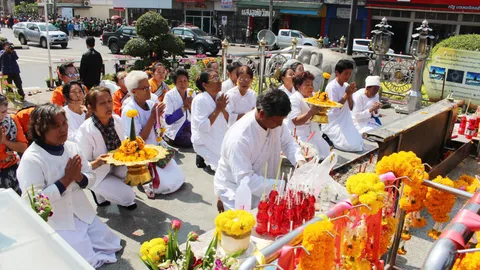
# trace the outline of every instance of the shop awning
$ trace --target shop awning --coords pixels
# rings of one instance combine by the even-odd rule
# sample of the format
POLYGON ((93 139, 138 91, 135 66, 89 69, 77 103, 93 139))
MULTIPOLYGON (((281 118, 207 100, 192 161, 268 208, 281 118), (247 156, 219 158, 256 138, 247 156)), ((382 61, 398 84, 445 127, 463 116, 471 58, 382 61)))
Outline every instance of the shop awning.
MULTIPOLYGON (((314 10, 317 14, 320 9, 321 9, 323 4, 319 2, 309 2, 279 1, 273 1, 273 8, 279 10, 277 9, 295 10, 310 11, 314 10)), ((240 1, 236 3, 238 8, 269 8, 269 1, 240 1)))
POLYGON ((318 11, 306 10, 298 10, 286 9, 282 9, 281 8, 280 13, 285 14, 299 15, 303 15, 318 16, 319 15, 318 11))

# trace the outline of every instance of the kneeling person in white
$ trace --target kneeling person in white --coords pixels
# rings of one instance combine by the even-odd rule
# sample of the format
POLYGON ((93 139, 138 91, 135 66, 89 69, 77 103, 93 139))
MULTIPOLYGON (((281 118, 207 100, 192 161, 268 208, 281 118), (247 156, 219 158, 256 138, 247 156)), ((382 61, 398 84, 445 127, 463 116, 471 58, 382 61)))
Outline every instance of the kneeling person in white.
POLYGON ((353 94, 354 107, 352 111, 354 123, 357 129, 361 134, 375 129, 379 127, 380 125, 375 119, 379 117, 379 113, 378 112, 382 105, 379 101, 379 97, 378 92, 381 86, 380 83, 380 76, 368 76, 365 81, 366 83, 365 88, 361 89, 353 94))
POLYGON ((237 73, 238 77, 238 86, 231 89, 227 92, 228 101, 227 110, 229 114, 228 124, 231 126, 238 120, 244 116, 248 112, 254 109, 257 97, 257 94, 250 88, 253 78, 253 70, 248 66, 243 66, 239 68, 237 73))
POLYGON ((92 113, 91 117, 81 125, 76 134, 76 140, 82 152, 90 162, 90 164, 96 175, 96 180, 94 185, 91 189, 94 193, 94 199, 98 206, 106 206, 111 202, 131 210, 136 208, 135 198, 135 194, 131 186, 124 183, 127 170, 126 166, 115 166, 104 163, 103 159, 109 151, 116 150, 121 144, 121 140, 124 136, 124 128, 122 120, 119 116, 113 114, 113 100, 109 89, 105 87, 94 87, 89 92, 86 99, 86 103, 89 109, 92 113))
POLYGON ((36 108, 31 114, 30 129, 34 141, 28 149, 24 152, 17 172, 17 176, 25 197, 33 185, 35 192, 42 193, 49 197, 54 214, 48 219, 48 224, 87 261, 96 269, 106 263, 116 263, 115 253, 121 249, 120 238, 111 231, 96 215, 95 211, 86 196, 83 189, 92 187, 95 183, 95 176, 88 161, 82 154, 77 144, 67 141, 68 131, 68 124, 63 108, 53 104, 45 104, 36 108))
MULTIPOLYGON (((275 179, 282 150, 292 164, 299 162, 303 164, 305 160, 298 145, 294 140, 283 121, 291 110, 289 97, 282 90, 274 89, 265 92, 258 97, 255 111, 250 112, 240 119, 226 134, 222 146, 220 163, 214 178, 214 191, 223 203, 223 207, 229 209, 234 208, 236 194, 235 193, 243 178, 248 178, 248 185, 252 194, 252 208, 257 207, 264 190, 264 184, 266 184, 266 192, 269 193, 276 181, 275 179), (265 166, 268 162, 267 180, 264 180, 265 166)), ((284 185, 283 180, 277 180, 280 186, 284 185)))
MULTIPOLYGON (((134 110, 138 111, 138 116, 134 118, 136 136, 140 136, 147 144, 157 145, 157 136, 154 129, 156 119, 162 117, 165 107, 164 103, 158 104, 151 100, 150 86, 148 82, 148 77, 146 73, 141 71, 131 71, 125 79, 125 84, 132 98, 122 109, 122 119, 125 126, 124 135, 128 138, 131 128, 131 120, 127 115, 128 110, 134 110)), ((154 194, 168 194, 177 191, 183 184, 185 180, 184 174, 173 158, 163 169, 157 166, 156 169, 160 179, 160 183, 158 187, 153 189, 152 182, 149 186, 144 185, 145 191, 149 198, 154 198, 154 194)), ((160 144, 165 147, 167 145, 163 141, 160 144)))
POLYGON ((335 67, 336 78, 327 85, 326 89, 329 99, 336 102, 345 105, 341 108, 332 109, 327 113, 329 123, 322 125, 322 130, 329 138, 332 142, 335 148, 345 151, 354 152, 363 150, 363 139, 362 137, 355 127, 351 114, 354 104, 352 97, 353 93, 357 90, 355 81, 350 85, 347 83, 350 79, 354 67, 354 63, 348 60, 340 60, 335 67))
POLYGON ((75 142, 75 136, 78 129, 85 120, 86 118, 86 109, 84 106, 85 93, 82 86, 79 82, 75 81, 70 81, 64 85, 62 90, 67 104, 64 108, 68 122, 69 126, 68 135, 68 141, 75 142))
POLYGON ((308 142, 314 146, 318 153, 318 159, 325 159, 330 153, 330 145, 324 140, 318 123, 311 121, 314 115, 319 111, 319 107, 313 106, 310 107, 304 100, 306 98, 311 97, 314 89, 313 85, 314 75, 307 71, 294 77, 295 88, 299 90, 291 95, 290 99, 292 110, 288 116, 289 122, 290 132, 293 133, 293 128, 296 128, 296 134, 299 140, 306 143, 310 136, 312 136, 308 142))
POLYGON ((193 99, 191 108, 192 114, 192 123, 191 127, 192 133, 192 141, 193 147, 197 155, 204 159, 206 165, 210 166, 212 170, 216 171, 220 157, 220 152, 223 139, 228 127, 228 123, 229 113, 225 110, 229 100, 226 95, 221 93, 221 83, 218 74, 213 70, 208 70, 201 73, 199 77, 196 81, 196 86, 202 92, 193 99))

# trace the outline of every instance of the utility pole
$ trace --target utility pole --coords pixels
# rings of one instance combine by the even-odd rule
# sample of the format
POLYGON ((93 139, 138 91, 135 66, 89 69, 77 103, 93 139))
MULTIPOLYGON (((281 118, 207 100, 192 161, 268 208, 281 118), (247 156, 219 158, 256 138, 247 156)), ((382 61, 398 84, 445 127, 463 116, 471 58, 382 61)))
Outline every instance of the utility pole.
POLYGON ((272 30, 273 20, 273 0, 269 0, 269 28, 267 28, 271 31, 272 30))
POLYGON ((355 32, 355 26, 357 14, 358 6, 358 0, 352 0, 351 9, 350 20, 349 25, 347 49, 347 53, 348 55, 352 55, 353 53, 353 43, 355 32))

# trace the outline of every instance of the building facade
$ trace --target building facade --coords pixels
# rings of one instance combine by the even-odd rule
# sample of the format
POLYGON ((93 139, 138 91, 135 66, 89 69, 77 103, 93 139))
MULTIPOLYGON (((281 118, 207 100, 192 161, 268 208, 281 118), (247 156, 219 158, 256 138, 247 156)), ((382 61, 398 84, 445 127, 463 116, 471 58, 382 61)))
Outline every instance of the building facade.
POLYGON ((411 44, 411 36, 415 31, 414 29, 420 26, 423 20, 427 19, 435 37, 436 43, 453 35, 477 33, 475 34, 480 34, 480 0, 367 0, 366 6, 371 16, 371 26, 379 23, 382 18, 386 17, 395 35, 392 38, 392 44, 391 48, 398 52, 409 53, 411 44))

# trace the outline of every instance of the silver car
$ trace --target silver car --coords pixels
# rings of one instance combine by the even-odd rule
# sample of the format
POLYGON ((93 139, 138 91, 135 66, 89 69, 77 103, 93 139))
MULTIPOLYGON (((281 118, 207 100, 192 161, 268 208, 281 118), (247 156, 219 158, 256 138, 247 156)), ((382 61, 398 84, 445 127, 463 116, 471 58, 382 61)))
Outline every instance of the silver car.
MULTIPOLYGON (((47 42, 46 23, 38 22, 19 22, 13 26, 14 36, 19 39, 19 40, 22 45, 26 45, 28 42, 32 42, 39 43, 42 47, 47 48, 47 42)), ((67 48, 68 42, 68 35, 58 29, 54 25, 50 24, 48 26, 49 33, 49 37, 50 45, 61 45, 62 48, 67 48)))

